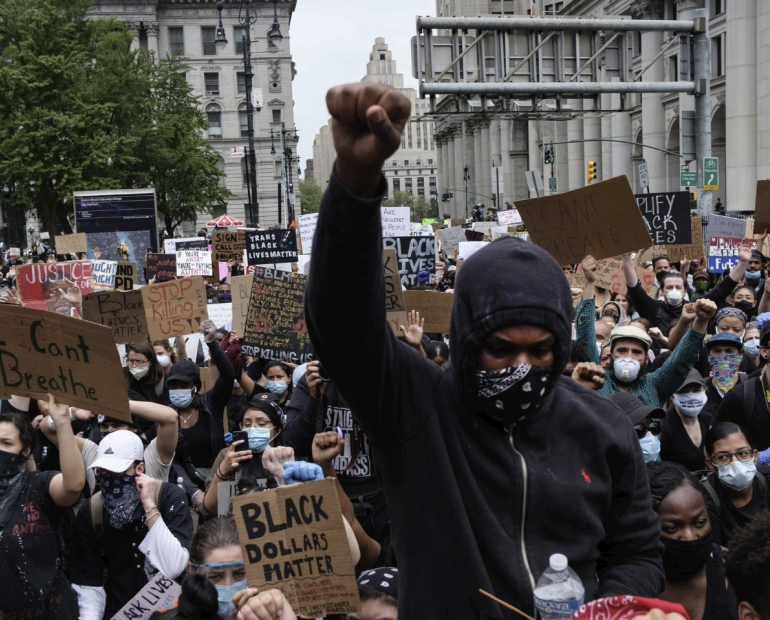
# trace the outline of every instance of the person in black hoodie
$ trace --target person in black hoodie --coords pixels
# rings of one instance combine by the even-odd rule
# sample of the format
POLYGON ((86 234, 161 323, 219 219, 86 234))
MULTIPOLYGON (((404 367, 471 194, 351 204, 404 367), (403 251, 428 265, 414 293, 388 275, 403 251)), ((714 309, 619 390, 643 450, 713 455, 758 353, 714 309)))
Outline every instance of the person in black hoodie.
POLYGON ((411 108, 405 97, 385 85, 362 83, 333 88, 327 96, 338 160, 321 204, 306 295, 306 320, 315 350, 370 440, 391 511, 393 538, 399 563, 399 616, 406 618, 519 618, 479 593, 480 588, 534 616, 533 591, 552 554, 564 553, 584 584, 586 600, 626 593, 655 598, 664 588, 658 520, 652 509, 645 467, 638 440, 625 414, 613 403, 561 375, 570 355, 572 304, 570 290, 558 264, 540 247, 511 237, 497 239, 464 263, 455 291, 450 333, 451 365, 440 368, 394 337, 386 323, 379 206, 387 190, 381 164, 396 150, 411 108), (352 355, 368 360, 365 365, 350 364, 352 355), (350 294, 351 275, 357 283, 355 295, 350 294), (350 272, 350 255, 356 256, 354 274, 350 272), (328 303, 343 298, 346 304, 328 303))

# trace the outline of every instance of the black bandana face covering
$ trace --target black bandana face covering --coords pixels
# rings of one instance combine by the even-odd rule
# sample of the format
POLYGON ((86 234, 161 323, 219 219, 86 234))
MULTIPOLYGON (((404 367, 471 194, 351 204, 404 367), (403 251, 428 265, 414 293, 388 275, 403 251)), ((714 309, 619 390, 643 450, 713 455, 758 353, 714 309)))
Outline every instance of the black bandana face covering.
POLYGON ((102 503, 108 515, 111 526, 115 529, 121 529, 131 521, 135 510, 140 500, 139 493, 135 482, 136 474, 128 474, 112 475, 101 472, 95 476, 101 491, 102 503))
POLYGON ((4 495, 6 491, 18 478, 25 468, 26 458, 19 454, 15 454, 4 450, 0 450, 0 499, 4 495))
POLYGON ((476 370, 476 382, 479 398, 489 405, 488 410, 491 415, 506 422, 515 422, 532 415, 538 411, 546 393, 546 385, 551 371, 527 364, 521 364, 498 370, 492 371, 476 370))

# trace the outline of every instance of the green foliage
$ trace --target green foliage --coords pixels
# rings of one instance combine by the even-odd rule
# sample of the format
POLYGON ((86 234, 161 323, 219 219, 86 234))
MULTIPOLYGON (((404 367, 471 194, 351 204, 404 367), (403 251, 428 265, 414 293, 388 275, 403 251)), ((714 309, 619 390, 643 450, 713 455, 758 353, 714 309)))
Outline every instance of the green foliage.
POLYGON ((320 204, 323 193, 321 189, 316 183, 314 179, 299 179, 299 188, 301 195, 302 214, 317 213, 319 210, 320 204))

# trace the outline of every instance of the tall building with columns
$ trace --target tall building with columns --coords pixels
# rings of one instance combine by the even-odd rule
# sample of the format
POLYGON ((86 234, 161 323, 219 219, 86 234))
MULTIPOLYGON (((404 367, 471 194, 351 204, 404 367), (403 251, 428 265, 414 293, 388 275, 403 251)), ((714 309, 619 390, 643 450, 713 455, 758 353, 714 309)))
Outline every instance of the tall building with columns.
MULTIPOLYGON (((434 120, 421 118, 428 112, 429 104, 427 100, 418 99, 416 89, 404 87, 403 75, 397 72, 396 63, 384 39, 377 37, 366 66, 366 74, 361 81, 390 85, 397 89, 411 101, 412 115, 403 132, 401 147, 384 165, 384 171, 388 186, 388 195, 392 196, 395 191, 411 192, 416 198, 423 197, 428 201, 438 201, 438 160, 435 145, 434 120)), ((318 185, 325 188, 330 177, 335 157, 330 120, 316 135, 313 148, 314 175, 318 185)))
MULTIPOLYGON (((187 78, 198 98, 210 124, 207 136, 212 146, 220 155, 220 167, 226 175, 221 182, 233 193, 226 210, 228 214, 246 221, 253 220, 243 206, 248 203, 245 163, 247 158, 231 156, 232 147, 247 147, 246 93, 244 72, 242 35, 245 27, 239 21, 239 6, 237 0, 225 0, 222 18, 228 43, 222 51, 218 50, 215 41, 219 16, 215 0, 95 0, 91 14, 93 18, 117 18, 135 33, 134 47, 151 50, 160 58, 180 52, 189 66, 187 78)), ((282 155, 275 139, 276 154, 271 154, 271 131, 278 132, 284 123, 287 130, 295 130, 292 85, 296 72, 291 53, 290 24, 297 0, 277 0, 277 17, 284 40, 276 45, 267 38, 275 15, 273 2, 251 2, 251 11, 257 18, 250 31, 254 88, 262 91, 262 109, 254 112, 254 125, 260 226, 278 224, 278 186, 285 176, 282 155)), ((199 229, 212 217, 206 213, 198 215, 198 222, 185 222, 184 229, 189 232, 199 229)), ((282 185, 282 224, 287 223, 286 190, 282 185)), ((221 215, 225 210, 217 210, 214 215, 221 215)))

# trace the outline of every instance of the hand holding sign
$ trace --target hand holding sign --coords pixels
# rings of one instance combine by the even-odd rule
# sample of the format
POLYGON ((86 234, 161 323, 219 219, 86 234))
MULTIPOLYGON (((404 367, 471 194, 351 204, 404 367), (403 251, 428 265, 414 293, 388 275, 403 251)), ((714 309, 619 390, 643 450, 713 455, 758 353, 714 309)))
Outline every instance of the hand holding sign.
POLYGON ((233 597, 233 602, 239 611, 238 620, 296 620, 297 616, 281 591, 277 589, 273 589, 261 592, 250 588, 236 593, 233 597))
POLYGON ((204 335, 204 339, 206 343, 210 343, 214 340, 217 327, 215 323, 211 320, 205 320, 201 325, 199 329, 200 333, 204 335))
POLYGON ((581 262, 581 267, 587 283, 593 284, 596 279, 597 262, 591 255, 587 255, 581 262))

